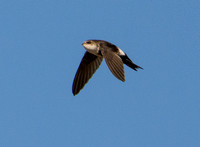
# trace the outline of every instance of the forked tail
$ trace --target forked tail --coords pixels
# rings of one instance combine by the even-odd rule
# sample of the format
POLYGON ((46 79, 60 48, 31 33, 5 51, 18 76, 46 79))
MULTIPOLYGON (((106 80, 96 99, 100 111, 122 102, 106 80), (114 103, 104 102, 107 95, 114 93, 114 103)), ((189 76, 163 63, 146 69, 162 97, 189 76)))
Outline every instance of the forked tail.
POLYGON ((126 54, 122 56, 120 56, 124 64, 125 64, 136 71, 137 71, 138 68, 143 69, 143 68, 133 63, 126 54))

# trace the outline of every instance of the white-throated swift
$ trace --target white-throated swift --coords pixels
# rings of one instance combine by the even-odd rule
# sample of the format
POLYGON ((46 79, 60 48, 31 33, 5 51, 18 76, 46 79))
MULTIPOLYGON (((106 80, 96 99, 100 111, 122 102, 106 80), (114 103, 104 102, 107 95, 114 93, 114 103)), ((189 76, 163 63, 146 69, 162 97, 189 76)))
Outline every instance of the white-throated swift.
POLYGON ((77 71, 73 82, 72 91, 74 95, 78 94, 80 91, 85 85, 96 71, 100 65, 103 59, 104 58, 108 67, 114 76, 120 80, 124 82, 125 80, 124 69, 124 65, 122 64, 125 64, 136 71, 137 71, 137 68, 143 69, 143 68, 133 63, 125 53, 119 48, 113 44, 106 41, 100 40, 87 40, 82 44, 86 50, 85 54, 84 55, 77 71))

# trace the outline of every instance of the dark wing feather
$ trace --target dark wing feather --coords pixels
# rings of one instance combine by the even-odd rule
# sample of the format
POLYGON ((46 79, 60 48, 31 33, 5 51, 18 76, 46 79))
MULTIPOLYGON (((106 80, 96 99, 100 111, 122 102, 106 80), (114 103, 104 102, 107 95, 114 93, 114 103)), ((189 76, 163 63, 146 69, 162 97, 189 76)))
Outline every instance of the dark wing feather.
POLYGON ((85 85, 89 80, 98 68, 99 67, 101 63, 103 58, 101 57, 96 56, 88 52, 87 51, 84 55, 77 71, 73 82, 72 91, 74 95, 78 94, 80 91, 85 85))
POLYGON ((110 70, 116 78, 117 78, 122 81, 125 81, 124 70, 123 62, 121 58, 114 52, 113 51, 109 51, 103 50, 102 53, 103 57, 104 57, 107 64, 110 70))

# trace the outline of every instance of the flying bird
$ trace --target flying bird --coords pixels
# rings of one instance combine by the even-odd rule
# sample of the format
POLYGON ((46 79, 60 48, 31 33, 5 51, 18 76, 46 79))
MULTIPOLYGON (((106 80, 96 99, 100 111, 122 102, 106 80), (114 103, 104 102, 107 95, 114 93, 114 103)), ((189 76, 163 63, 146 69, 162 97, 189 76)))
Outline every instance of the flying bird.
POLYGON ((72 89, 73 95, 77 95, 80 91, 85 85, 96 71, 99 67, 103 59, 104 58, 108 67, 114 76, 118 79, 124 82, 125 80, 124 69, 124 65, 122 64, 125 64, 134 70, 137 71, 138 68, 143 69, 143 68, 133 63, 125 53, 119 48, 113 44, 109 42, 101 40, 88 40, 83 43, 82 44, 86 50, 86 51, 79 66, 74 79, 72 89))

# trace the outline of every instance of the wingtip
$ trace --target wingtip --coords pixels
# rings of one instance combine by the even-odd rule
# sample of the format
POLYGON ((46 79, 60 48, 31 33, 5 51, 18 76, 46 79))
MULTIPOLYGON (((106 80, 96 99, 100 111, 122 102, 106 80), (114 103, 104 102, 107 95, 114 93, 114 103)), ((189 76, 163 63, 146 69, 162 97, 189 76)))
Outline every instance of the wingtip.
POLYGON ((121 80, 119 81, 125 82, 125 77, 122 77, 117 79, 121 80))
POLYGON ((79 92, 74 91, 72 92, 73 96, 76 96, 79 92))
POLYGON ((74 97, 75 96, 78 94, 75 90, 76 89, 72 89, 72 93, 74 97))

